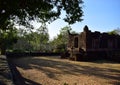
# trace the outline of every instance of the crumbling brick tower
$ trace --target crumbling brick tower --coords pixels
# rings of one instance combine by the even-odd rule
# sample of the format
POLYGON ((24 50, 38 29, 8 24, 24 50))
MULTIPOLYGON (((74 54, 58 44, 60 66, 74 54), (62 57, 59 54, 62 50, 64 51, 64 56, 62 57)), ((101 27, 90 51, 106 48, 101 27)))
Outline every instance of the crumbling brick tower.
POLYGON ((83 29, 83 30, 84 31, 79 34, 71 34, 69 31, 69 41, 67 47, 67 49, 70 55, 70 59, 77 60, 89 60, 104 59, 109 59, 118 60, 120 57, 120 36, 118 35, 111 35, 107 33, 101 33, 97 31, 93 32, 90 31, 86 25, 83 29))

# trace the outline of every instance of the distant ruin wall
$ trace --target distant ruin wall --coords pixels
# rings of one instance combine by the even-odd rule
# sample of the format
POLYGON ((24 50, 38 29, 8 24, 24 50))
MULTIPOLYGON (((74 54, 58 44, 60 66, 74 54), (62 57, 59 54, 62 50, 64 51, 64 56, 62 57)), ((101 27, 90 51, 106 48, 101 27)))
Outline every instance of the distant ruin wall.
POLYGON ((77 60, 91 60, 104 59, 113 60, 120 61, 120 36, 118 35, 110 35, 107 33, 101 33, 97 31, 93 32, 90 31, 86 25, 83 30, 84 31, 79 34, 71 34, 69 33, 68 47, 67 48, 71 58, 74 58, 75 60, 79 59, 77 60))

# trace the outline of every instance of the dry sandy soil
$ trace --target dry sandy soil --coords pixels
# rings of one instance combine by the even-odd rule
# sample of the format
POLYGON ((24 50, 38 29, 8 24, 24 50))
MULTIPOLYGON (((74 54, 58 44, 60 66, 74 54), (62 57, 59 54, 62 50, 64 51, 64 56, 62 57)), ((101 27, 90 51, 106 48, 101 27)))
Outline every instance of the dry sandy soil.
POLYGON ((25 57, 14 59, 12 59, 12 61, 16 66, 18 70, 24 79, 27 85, 120 85, 120 65, 119 63, 115 63, 106 61, 88 62, 82 62, 72 61, 65 59, 60 59, 59 56, 56 56, 52 57, 25 57))

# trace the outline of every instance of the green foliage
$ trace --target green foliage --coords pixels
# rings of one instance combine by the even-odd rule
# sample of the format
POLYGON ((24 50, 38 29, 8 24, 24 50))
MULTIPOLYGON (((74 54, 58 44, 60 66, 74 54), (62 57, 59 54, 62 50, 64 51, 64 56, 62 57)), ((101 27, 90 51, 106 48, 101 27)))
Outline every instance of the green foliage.
POLYGON ((12 48, 14 52, 23 52, 31 50, 32 46, 29 44, 28 39, 24 36, 22 36, 18 38, 17 43, 14 44, 13 48, 12 48))
POLYGON ((53 46, 54 52, 62 52, 66 51, 66 48, 68 40, 68 30, 71 31, 73 29, 69 26, 66 26, 62 28, 61 27, 60 34, 58 34, 56 38, 55 37, 51 43, 53 46))
POLYGON ((120 28, 116 28, 118 29, 115 29, 115 31, 119 36, 120 34, 120 28))
POLYGON ((116 28, 118 29, 114 29, 113 31, 107 32, 111 35, 114 35, 112 34, 116 35, 120 35, 120 28, 116 28))
POLYGON ((17 42, 17 29, 15 28, 11 28, 7 30, 4 30, 0 29, 0 48, 2 52, 2 54, 4 54, 6 50, 7 49, 11 48, 13 44, 17 42))
POLYGON ((43 23, 39 29, 38 28, 36 32, 32 32, 30 35, 31 37, 30 42, 31 46, 32 44, 33 50, 37 50, 42 52, 47 51, 48 42, 49 40, 49 36, 47 27, 45 23, 43 23))
POLYGON ((15 51, 17 48, 17 50, 30 51, 35 51, 44 52, 49 51, 49 42, 48 44, 49 40, 49 36, 46 24, 42 24, 40 28, 38 28, 34 33, 33 31, 29 32, 22 32, 24 31, 21 32, 21 29, 20 32, 21 33, 23 34, 20 35, 23 35, 19 37, 18 41, 14 46, 15 51))
POLYGON ((30 21, 35 20, 37 20, 39 22, 45 22, 49 21, 50 22, 56 20, 61 15, 61 11, 64 10, 66 13, 66 17, 64 17, 64 20, 70 24, 72 24, 76 22, 77 21, 82 21, 81 17, 83 16, 82 5, 80 5, 84 2, 81 0, 0 0, 0 28, 5 26, 6 27, 2 29, 5 29, 10 23, 15 24, 17 23, 22 25, 31 27, 30 21), (7 22, 5 21, 9 21, 9 23, 7 22))
POLYGON ((114 30, 110 32, 108 32, 108 34, 113 35, 113 34, 117 35, 117 32, 114 30))

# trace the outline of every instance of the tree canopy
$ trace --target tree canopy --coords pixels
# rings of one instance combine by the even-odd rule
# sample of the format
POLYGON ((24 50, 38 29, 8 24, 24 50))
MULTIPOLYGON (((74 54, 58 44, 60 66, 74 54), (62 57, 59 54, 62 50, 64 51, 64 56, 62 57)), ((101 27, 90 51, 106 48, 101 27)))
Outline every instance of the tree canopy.
POLYGON ((81 17, 83 16, 82 5, 83 1, 81 0, 0 0, 0 29, 4 29, 8 27, 10 23, 11 24, 17 24, 15 23, 20 24, 26 26, 31 26, 30 23, 31 20, 35 20, 39 22, 50 22, 55 20, 59 18, 60 18, 60 17, 62 10, 64 10, 66 14, 66 17, 65 15, 64 20, 70 24, 72 24, 76 22, 77 21, 82 21, 82 18, 81 17))
POLYGON ((110 35, 114 34, 115 35, 120 35, 120 28, 118 28, 113 30, 107 33, 111 34, 110 35))
POLYGON ((17 29, 16 28, 12 28, 12 27, 8 30, 1 30, 0 28, 0 48, 1 54, 5 54, 6 49, 10 48, 10 46, 11 48, 13 44, 17 42, 17 36, 18 38, 17 33, 17 29))
POLYGON ((30 52, 34 51, 41 52, 45 52, 49 51, 49 46, 48 48, 49 40, 49 36, 46 24, 44 24, 46 23, 42 24, 40 28, 36 29, 36 31, 32 31, 32 29, 30 32, 20 29, 18 31, 18 36, 19 34, 18 40, 16 44, 15 43, 12 50, 14 51, 23 52, 31 51, 30 52))
POLYGON ((66 49, 68 41, 69 36, 68 35, 68 31, 72 31, 73 32, 71 27, 70 26, 66 26, 62 28, 61 28, 59 32, 61 33, 57 35, 51 42, 53 49, 54 52, 62 52, 66 51, 66 49))

